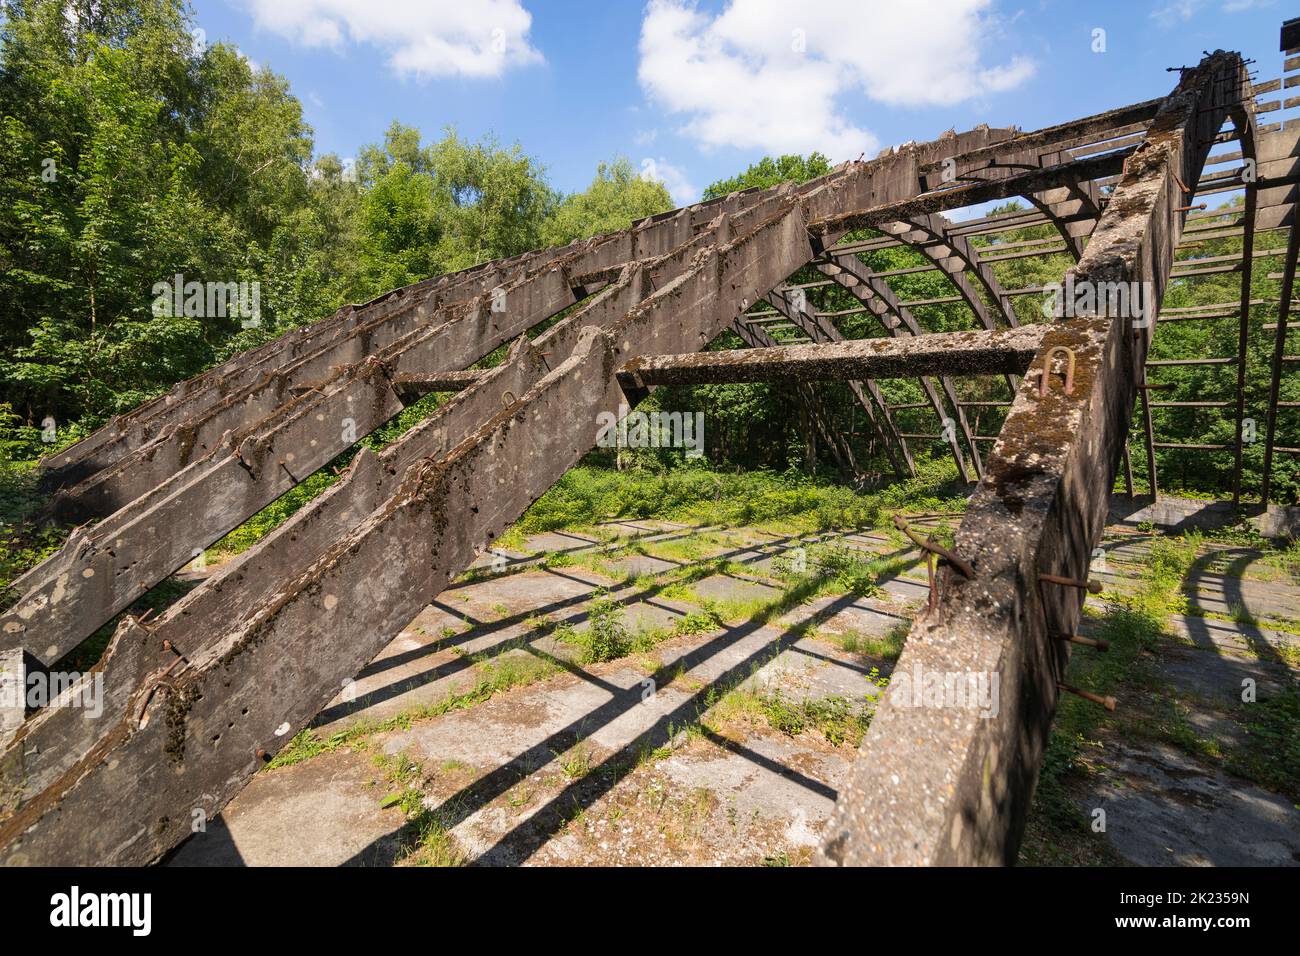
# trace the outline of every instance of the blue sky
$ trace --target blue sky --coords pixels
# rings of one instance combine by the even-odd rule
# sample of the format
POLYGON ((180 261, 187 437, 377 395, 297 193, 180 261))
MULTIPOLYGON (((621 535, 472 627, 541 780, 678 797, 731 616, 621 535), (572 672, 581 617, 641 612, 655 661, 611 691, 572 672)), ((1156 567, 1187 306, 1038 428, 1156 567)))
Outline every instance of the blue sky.
POLYGON ((233 42, 253 61, 287 77, 315 133, 317 150, 351 158, 363 144, 379 141, 393 119, 419 128, 428 141, 448 124, 473 140, 489 132, 542 161, 554 186, 568 192, 586 187, 598 162, 622 155, 668 186, 678 203, 691 202, 708 183, 738 172, 765 153, 822 151, 836 161, 983 122, 1031 129, 1163 94, 1176 82, 1166 67, 1197 62, 1203 50, 1236 49, 1257 60, 1260 80, 1280 75, 1279 25, 1294 9, 1273 0, 1169 0, 1081 3, 1064 0, 886 0, 713 0, 192 0, 205 40, 233 42))

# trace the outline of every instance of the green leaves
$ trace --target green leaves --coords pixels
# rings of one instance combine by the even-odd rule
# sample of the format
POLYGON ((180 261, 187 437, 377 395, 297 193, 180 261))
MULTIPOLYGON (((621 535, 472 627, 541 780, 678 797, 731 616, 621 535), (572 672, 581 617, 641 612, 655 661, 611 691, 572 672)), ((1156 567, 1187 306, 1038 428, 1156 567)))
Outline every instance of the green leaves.
POLYGON ((600 163, 594 180, 587 190, 567 196, 561 201, 542 232, 547 246, 565 245, 575 240, 623 229, 636 220, 672 209, 674 205, 667 191, 661 183, 641 178, 628 159, 620 157, 609 163, 600 163))

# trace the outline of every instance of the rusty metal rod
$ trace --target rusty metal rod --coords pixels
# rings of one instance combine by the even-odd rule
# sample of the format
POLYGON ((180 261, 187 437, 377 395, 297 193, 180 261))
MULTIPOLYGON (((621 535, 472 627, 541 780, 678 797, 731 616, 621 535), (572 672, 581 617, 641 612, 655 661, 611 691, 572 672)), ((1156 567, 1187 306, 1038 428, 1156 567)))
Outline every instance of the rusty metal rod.
POLYGON ((1117 706, 1117 702, 1115 698, 1110 696, 1103 696, 1092 693, 1062 682, 1058 682, 1058 688, 1063 691, 1071 693, 1084 699, 1102 706, 1107 710, 1112 712, 1116 710, 1117 706))
POLYGON ((1083 581, 1067 577, 1039 572, 1038 577, 1040 581, 1077 588, 1095 594, 1100 594, 1104 588, 1100 581, 1092 580, 1083 581))
POLYGON ((923 538, 911 529, 906 520, 899 515, 893 515, 893 521, 894 525, 924 550, 945 559, 948 563, 962 573, 967 579, 971 579, 974 575, 973 567, 967 562, 931 539, 923 538))
POLYGON ((1059 634, 1059 638, 1068 642, 1085 646, 1091 647, 1100 652, 1105 652, 1109 650, 1110 645, 1108 640, 1104 639, 1093 639, 1077 634, 1059 634))

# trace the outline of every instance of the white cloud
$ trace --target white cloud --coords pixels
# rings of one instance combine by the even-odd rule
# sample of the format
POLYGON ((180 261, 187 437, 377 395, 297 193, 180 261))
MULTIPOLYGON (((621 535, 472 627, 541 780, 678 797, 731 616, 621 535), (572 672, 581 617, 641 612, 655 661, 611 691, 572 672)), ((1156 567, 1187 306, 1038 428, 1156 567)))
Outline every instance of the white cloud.
POLYGON ((532 18, 517 0, 292 0, 245 0, 257 25, 302 45, 342 50, 348 43, 372 45, 388 52, 388 65, 400 74, 424 78, 449 76, 498 77, 508 68, 543 62, 543 56, 530 44, 528 36, 532 18))
POLYGON ((651 0, 641 27, 639 79, 649 98, 666 110, 687 116, 682 131, 705 147, 731 146, 780 153, 820 150, 835 161, 874 153, 879 145, 875 135, 848 120, 839 98, 864 95, 881 103, 904 106, 950 105, 982 95, 1014 89, 1034 74, 1034 63, 1020 56, 988 66, 982 56, 997 28, 986 11, 992 0, 933 0, 925 5, 889 0, 825 0, 805 7, 778 0, 731 0, 717 17, 699 11, 692 0, 651 0))
POLYGON ((691 183, 686 172, 681 168, 667 162, 661 157, 657 159, 648 157, 641 161, 640 178, 662 183, 678 206, 686 206, 696 201, 701 194, 701 190, 691 183))
MULTIPOLYGON (((1166 4, 1152 11, 1150 17, 1158 22, 1163 27, 1172 27, 1189 20, 1207 6, 1208 0, 1171 0, 1166 4)), ((1227 0, 1219 6, 1219 10, 1227 15, 1274 6, 1274 0, 1227 0)))
POLYGON ((1164 26, 1170 26, 1189 19, 1203 6, 1203 0, 1171 0, 1173 1, 1152 11, 1150 17, 1158 21, 1164 26))

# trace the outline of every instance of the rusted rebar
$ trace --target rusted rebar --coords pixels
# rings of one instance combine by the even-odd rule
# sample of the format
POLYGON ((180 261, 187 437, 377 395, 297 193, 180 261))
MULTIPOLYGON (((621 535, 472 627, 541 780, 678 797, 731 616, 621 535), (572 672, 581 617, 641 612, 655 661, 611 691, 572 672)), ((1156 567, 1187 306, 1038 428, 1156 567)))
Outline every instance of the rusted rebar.
POLYGON ((1100 652, 1105 652, 1109 650, 1109 641, 1104 639, 1093 639, 1077 634, 1070 633, 1059 635, 1059 638, 1070 643, 1091 647, 1100 652))
POLYGON ((1039 581, 1077 588, 1095 594, 1100 594, 1104 588, 1100 581, 1093 580, 1080 580, 1058 575, 1043 573, 1038 574, 1039 581))
POLYGON ((911 529, 906 520, 899 515, 893 515, 893 524, 922 549, 944 559, 953 567, 963 574, 967 579, 971 579, 974 575, 973 567, 966 561, 936 542, 931 538, 923 538, 911 529))
POLYGON ((1097 704, 1112 712, 1118 707, 1115 697, 1098 695, 1059 681, 1057 687, 1063 691, 1071 693, 1084 699, 1097 704))
POLYGON ((1065 353, 1067 360, 1064 389, 1065 394, 1072 394, 1073 390, 1076 359, 1075 353, 1071 348, 1064 346, 1054 346, 1048 350, 1045 357, 1039 385, 1039 398, 1045 397, 1052 370, 1053 359, 1057 353, 1065 353))

